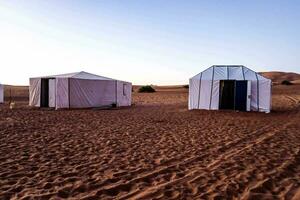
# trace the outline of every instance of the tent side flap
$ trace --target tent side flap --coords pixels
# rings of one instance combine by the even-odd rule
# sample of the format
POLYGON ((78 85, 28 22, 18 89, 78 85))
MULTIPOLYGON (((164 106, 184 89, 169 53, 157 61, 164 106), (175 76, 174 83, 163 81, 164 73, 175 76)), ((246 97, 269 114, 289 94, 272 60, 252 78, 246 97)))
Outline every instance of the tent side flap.
POLYGON ((189 110, 196 109, 200 108, 199 107, 199 94, 200 82, 200 78, 199 76, 199 80, 198 80, 194 78, 190 79, 189 82, 189 110))
POLYGON ((116 93, 117 97, 117 106, 130 106, 131 104, 132 88, 132 84, 128 82, 121 81, 117 81, 117 89, 116 93))
POLYGON ((30 78, 29 93, 29 105, 32 106, 39 107, 40 105, 41 86, 41 79, 39 78, 30 78))
POLYGON ((256 81, 251 81, 251 93, 250 108, 251 111, 258 111, 258 100, 259 102, 258 97, 259 99, 258 92, 258 82, 256 81))
POLYGON ((219 108, 219 97, 220 85, 220 81, 218 80, 214 80, 213 83, 212 87, 211 98, 210 109, 213 110, 218 110, 219 108))
POLYGON ((260 80, 259 81, 259 91, 260 95, 259 102, 259 110, 262 112, 270 112, 271 108, 271 80, 266 79, 262 79, 260 80))
POLYGON ((69 79, 67 78, 56 78, 56 92, 55 90, 56 96, 56 109, 63 108, 69 108, 69 79))
POLYGON ((70 78, 69 81, 70 91, 69 89, 70 99, 70 107, 73 108, 82 108, 105 106, 111 105, 116 102, 116 86, 115 81, 109 80, 96 80, 80 79, 70 78))
POLYGON ((56 79, 49 79, 49 107, 55 107, 56 97, 56 79))

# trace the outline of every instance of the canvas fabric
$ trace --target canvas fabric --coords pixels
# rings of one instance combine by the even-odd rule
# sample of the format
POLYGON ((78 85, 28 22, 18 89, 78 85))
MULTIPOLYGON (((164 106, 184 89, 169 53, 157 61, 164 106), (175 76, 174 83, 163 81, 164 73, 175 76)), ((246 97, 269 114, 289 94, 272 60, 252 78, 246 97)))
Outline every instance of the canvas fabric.
POLYGON ((0 86, 0 103, 4 103, 4 87, 1 83, 0 86))
POLYGON ((131 106, 132 85, 131 83, 112 79, 84 72, 80 72, 78 73, 72 73, 59 75, 40 77, 34 78, 30 78, 30 85, 29 90, 30 96, 29 105, 38 107, 40 106, 41 86, 41 79, 49 79, 49 107, 55 107, 56 109, 65 108, 80 108, 97 107, 111 105, 115 103, 118 106, 131 106))
POLYGON ((251 111, 270 112, 271 108, 271 87, 272 83, 270 79, 265 78, 252 70, 244 66, 213 66, 200 73, 193 77, 189 81, 190 85, 189 92, 189 110, 196 109, 219 110, 219 86, 220 80, 246 80, 251 82, 251 92, 250 109, 251 111))

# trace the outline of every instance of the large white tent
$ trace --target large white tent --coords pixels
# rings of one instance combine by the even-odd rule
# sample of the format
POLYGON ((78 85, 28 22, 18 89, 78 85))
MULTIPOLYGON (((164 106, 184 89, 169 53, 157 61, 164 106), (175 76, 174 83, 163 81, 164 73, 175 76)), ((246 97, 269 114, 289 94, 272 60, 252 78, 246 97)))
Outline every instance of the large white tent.
POLYGON ((4 87, 0 82, 0 103, 4 103, 4 87))
POLYGON ((53 107, 57 109, 62 108, 84 108, 93 107, 112 106, 114 105, 118 107, 123 106, 130 106, 131 102, 132 84, 129 82, 121 81, 92 74, 83 71, 81 72, 73 73, 50 76, 30 78, 29 95, 29 105, 37 107, 53 107))
POLYGON ((210 110, 229 109, 247 111, 251 111, 270 112, 271 108, 271 87, 272 83, 271 80, 266 78, 244 66, 238 65, 215 65, 211 67, 193 77, 189 81, 189 109, 205 109, 210 110))

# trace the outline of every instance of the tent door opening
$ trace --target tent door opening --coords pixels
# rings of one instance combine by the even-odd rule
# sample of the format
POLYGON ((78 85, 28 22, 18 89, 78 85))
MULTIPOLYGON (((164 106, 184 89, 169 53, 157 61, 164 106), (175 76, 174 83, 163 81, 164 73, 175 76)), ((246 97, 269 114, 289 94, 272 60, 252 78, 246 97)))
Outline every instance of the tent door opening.
POLYGON ((235 81, 235 110, 244 111, 248 110, 247 109, 247 85, 248 85, 247 81, 235 81))
POLYGON ((227 109, 244 111, 248 110, 247 105, 248 98, 247 97, 249 92, 248 89, 248 81, 240 80, 242 81, 230 80, 221 80, 220 83, 219 102, 219 109, 227 109))
POLYGON ((49 79, 41 79, 41 97, 40 106, 43 107, 49 107, 49 79))
POLYGON ((235 81, 233 80, 221 80, 220 83, 219 101, 219 109, 234 109, 234 91, 235 81))
POLYGON ((55 79, 41 79, 41 97, 40 106, 43 107, 55 107, 55 79))

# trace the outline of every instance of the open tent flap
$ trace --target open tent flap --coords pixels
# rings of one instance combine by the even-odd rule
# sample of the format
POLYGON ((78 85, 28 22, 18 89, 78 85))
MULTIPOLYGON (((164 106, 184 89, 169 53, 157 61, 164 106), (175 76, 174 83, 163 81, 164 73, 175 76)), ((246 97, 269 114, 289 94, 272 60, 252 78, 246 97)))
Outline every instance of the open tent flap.
POLYGON ((117 81, 117 89, 116 93, 117 97, 117 106, 130 106, 131 104, 132 88, 132 84, 128 82, 121 81, 117 81))
POLYGON ((55 105, 56 103, 55 104, 56 99, 55 101, 56 97, 56 80, 54 79, 49 79, 49 107, 53 107, 57 106, 55 105))
POLYGON ((262 79, 260 80, 259 81, 259 103, 259 111, 264 112, 270 112, 271 108, 271 80, 266 79, 262 79))
POLYGON ((220 81, 218 80, 214 80, 213 83, 211 95, 211 102, 210 109, 213 110, 218 110, 219 108, 219 97, 220 85, 220 81))
POLYGON ((39 78, 30 78, 29 95, 29 105, 32 106, 36 106, 36 107, 40 106, 40 102, 41 88, 41 79, 39 78))

